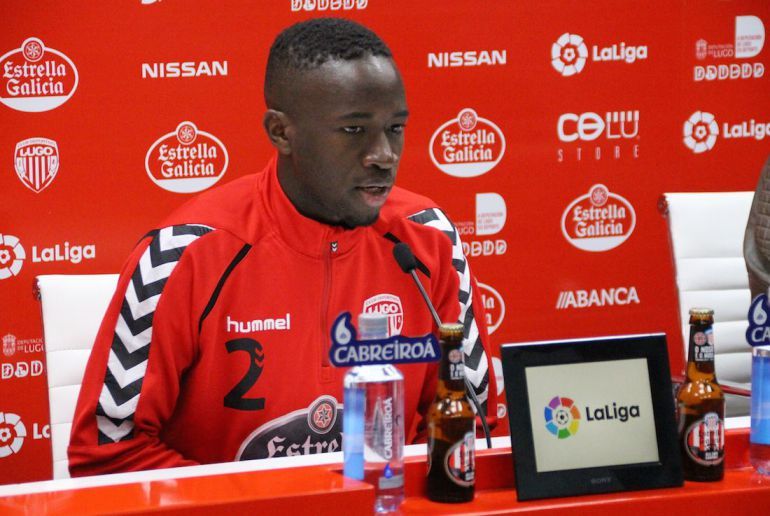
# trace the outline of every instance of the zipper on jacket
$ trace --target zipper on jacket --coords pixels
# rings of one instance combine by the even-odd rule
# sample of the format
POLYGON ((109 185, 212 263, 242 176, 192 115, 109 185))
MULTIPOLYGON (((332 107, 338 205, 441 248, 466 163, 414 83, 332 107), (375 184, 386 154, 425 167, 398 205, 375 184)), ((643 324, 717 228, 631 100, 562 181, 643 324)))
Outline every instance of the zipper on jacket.
POLYGON ((321 307, 321 336, 322 340, 321 349, 322 353, 321 362, 321 382, 330 382, 333 378, 332 366, 329 355, 330 347, 330 329, 328 325, 328 320, 329 300, 331 291, 332 273, 332 256, 337 252, 338 244, 336 241, 329 243, 327 248, 324 253, 323 263, 324 273, 324 278, 321 307))

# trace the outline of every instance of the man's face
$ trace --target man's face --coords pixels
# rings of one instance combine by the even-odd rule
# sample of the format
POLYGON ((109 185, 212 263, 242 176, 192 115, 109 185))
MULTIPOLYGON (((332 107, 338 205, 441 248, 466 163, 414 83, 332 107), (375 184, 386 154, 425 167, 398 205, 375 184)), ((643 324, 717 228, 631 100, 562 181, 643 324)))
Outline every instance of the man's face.
POLYGON ((369 56, 348 61, 338 60, 330 61, 312 70, 296 74, 297 82, 291 86, 284 111, 288 118, 286 134, 291 150, 287 158, 291 164, 281 182, 290 198, 302 214, 325 223, 350 227, 373 224, 394 183, 403 145, 403 132, 408 114, 403 84, 391 58, 369 56))

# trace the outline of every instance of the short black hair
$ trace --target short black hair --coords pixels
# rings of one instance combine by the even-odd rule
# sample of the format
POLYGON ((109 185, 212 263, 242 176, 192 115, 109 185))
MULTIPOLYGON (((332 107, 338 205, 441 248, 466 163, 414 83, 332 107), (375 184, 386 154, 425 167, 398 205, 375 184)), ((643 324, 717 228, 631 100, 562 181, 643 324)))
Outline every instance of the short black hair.
POLYGON ((294 24, 281 32, 273 42, 268 58, 264 84, 266 100, 270 97, 271 86, 277 82, 281 76, 291 71, 304 71, 316 68, 330 60, 351 60, 371 55, 392 58, 392 53, 383 40, 372 31, 360 24, 347 19, 335 18, 317 18, 294 24))

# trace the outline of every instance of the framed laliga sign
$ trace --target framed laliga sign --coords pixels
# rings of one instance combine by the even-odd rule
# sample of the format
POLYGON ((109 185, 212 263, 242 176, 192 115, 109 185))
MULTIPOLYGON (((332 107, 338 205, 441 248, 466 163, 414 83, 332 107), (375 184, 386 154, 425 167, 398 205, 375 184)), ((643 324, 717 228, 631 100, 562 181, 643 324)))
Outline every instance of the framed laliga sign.
POLYGON ((511 344, 502 346, 502 358, 514 460, 517 495, 519 500, 680 486, 683 482, 665 334, 651 334, 587 339, 511 344))

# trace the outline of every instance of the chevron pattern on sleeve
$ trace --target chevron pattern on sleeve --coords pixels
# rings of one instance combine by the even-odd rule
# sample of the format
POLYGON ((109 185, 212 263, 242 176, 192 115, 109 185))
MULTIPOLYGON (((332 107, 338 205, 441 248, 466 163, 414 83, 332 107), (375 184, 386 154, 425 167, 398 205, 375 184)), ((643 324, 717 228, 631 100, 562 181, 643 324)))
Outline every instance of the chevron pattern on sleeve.
POLYGON ((486 354, 482 344, 472 304, 472 290, 470 270, 462 248, 462 244, 458 233, 455 227, 442 210, 435 208, 430 208, 408 217, 412 221, 434 228, 446 234, 452 243, 452 263, 459 277, 459 289, 458 298, 460 305, 460 313, 459 322, 464 325, 464 332, 463 349, 465 357, 465 367, 466 375, 473 386, 479 400, 486 411, 486 403, 488 396, 488 386, 489 380, 486 354))
POLYGON ((153 317, 165 284, 188 245, 213 229, 207 226, 190 224, 167 227, 160 230, 142 255, 132 275, 125 294, 113 337, 103 386, 99 398, 96 411, 99 444, 108 444, 133 438, 134 416, 139 399, 147 366, 150 347, 152 342, 153 317))

